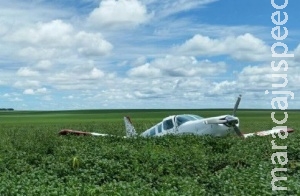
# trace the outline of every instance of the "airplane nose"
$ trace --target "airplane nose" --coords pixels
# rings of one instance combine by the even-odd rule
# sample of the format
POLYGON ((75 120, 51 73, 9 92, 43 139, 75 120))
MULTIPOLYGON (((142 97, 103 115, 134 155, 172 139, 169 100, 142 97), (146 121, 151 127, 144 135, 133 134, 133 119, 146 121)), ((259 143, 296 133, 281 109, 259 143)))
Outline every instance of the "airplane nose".
POLYGON ((239 123, 239 119, 237 117, 228 115, 228 116, 225 117, 225 120, 228 122, 224 123, 224 124, 229 127, 234 127, 232 126, 237 125, 237 127, 239 123))

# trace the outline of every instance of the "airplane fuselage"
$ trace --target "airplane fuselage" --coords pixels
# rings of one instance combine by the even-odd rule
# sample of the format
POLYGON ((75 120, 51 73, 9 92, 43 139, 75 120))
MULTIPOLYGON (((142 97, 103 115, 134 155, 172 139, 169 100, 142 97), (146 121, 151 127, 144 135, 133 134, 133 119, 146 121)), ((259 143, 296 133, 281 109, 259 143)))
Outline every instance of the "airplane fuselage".
MULTIPOLYGON (((175 115, 165 118, 159 123, 142 133, 141 136, 145 137, 152 136, 162 136, 168 134, 174 134, 178 135, 187 134, 204 135, 223 136, 227 135, 229 133, 233 132, 233 128, 227 125, 223 124, 209 124, 208 125, 207 120, 213 118, 204 118, 194 115, 186 114, 182 114, 184 115, 175 115)), ((223 116, 212 117, 215 119, 223 119, 227 116, 230 116, 228 115, 221 115, 223 116)))

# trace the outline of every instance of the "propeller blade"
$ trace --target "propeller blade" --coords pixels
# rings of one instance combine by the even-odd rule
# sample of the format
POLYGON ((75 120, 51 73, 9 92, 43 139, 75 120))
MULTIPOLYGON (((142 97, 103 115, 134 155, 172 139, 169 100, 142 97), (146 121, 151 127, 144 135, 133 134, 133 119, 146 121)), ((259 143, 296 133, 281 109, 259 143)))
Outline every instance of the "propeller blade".
POLYGON ((239 96, 234 107, 233 114, 234 117, 236 113, 236 111, 237 109, 241 100, 241 96, 243 95, 239 95, 239 96))
POLYGON ((240 130, 238 126, 234 125, 233 126, 234 130, 238 136, 243 137, 243 135, 240 130))

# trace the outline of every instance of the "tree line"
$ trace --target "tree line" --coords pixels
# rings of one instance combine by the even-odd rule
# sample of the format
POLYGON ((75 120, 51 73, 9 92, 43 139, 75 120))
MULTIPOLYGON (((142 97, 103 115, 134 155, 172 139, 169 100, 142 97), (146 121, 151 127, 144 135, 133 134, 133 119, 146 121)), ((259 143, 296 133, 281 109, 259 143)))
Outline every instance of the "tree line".
POLYGON ((0 108, 0 111, 14 111, 14 109, 12 108, 0 108))

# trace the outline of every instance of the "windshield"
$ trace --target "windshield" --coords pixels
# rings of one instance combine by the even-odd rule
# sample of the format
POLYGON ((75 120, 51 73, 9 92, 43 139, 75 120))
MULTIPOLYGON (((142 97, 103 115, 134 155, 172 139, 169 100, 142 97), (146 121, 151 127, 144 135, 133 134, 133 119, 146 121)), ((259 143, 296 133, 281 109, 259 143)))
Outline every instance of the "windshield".
POLYGON ((179 126, 186 122, 190 121, 199 120, 197 119, 202 119, 202 117, 195 115, 180 115, 176 116, 176 121, 178 126, 179 126))

